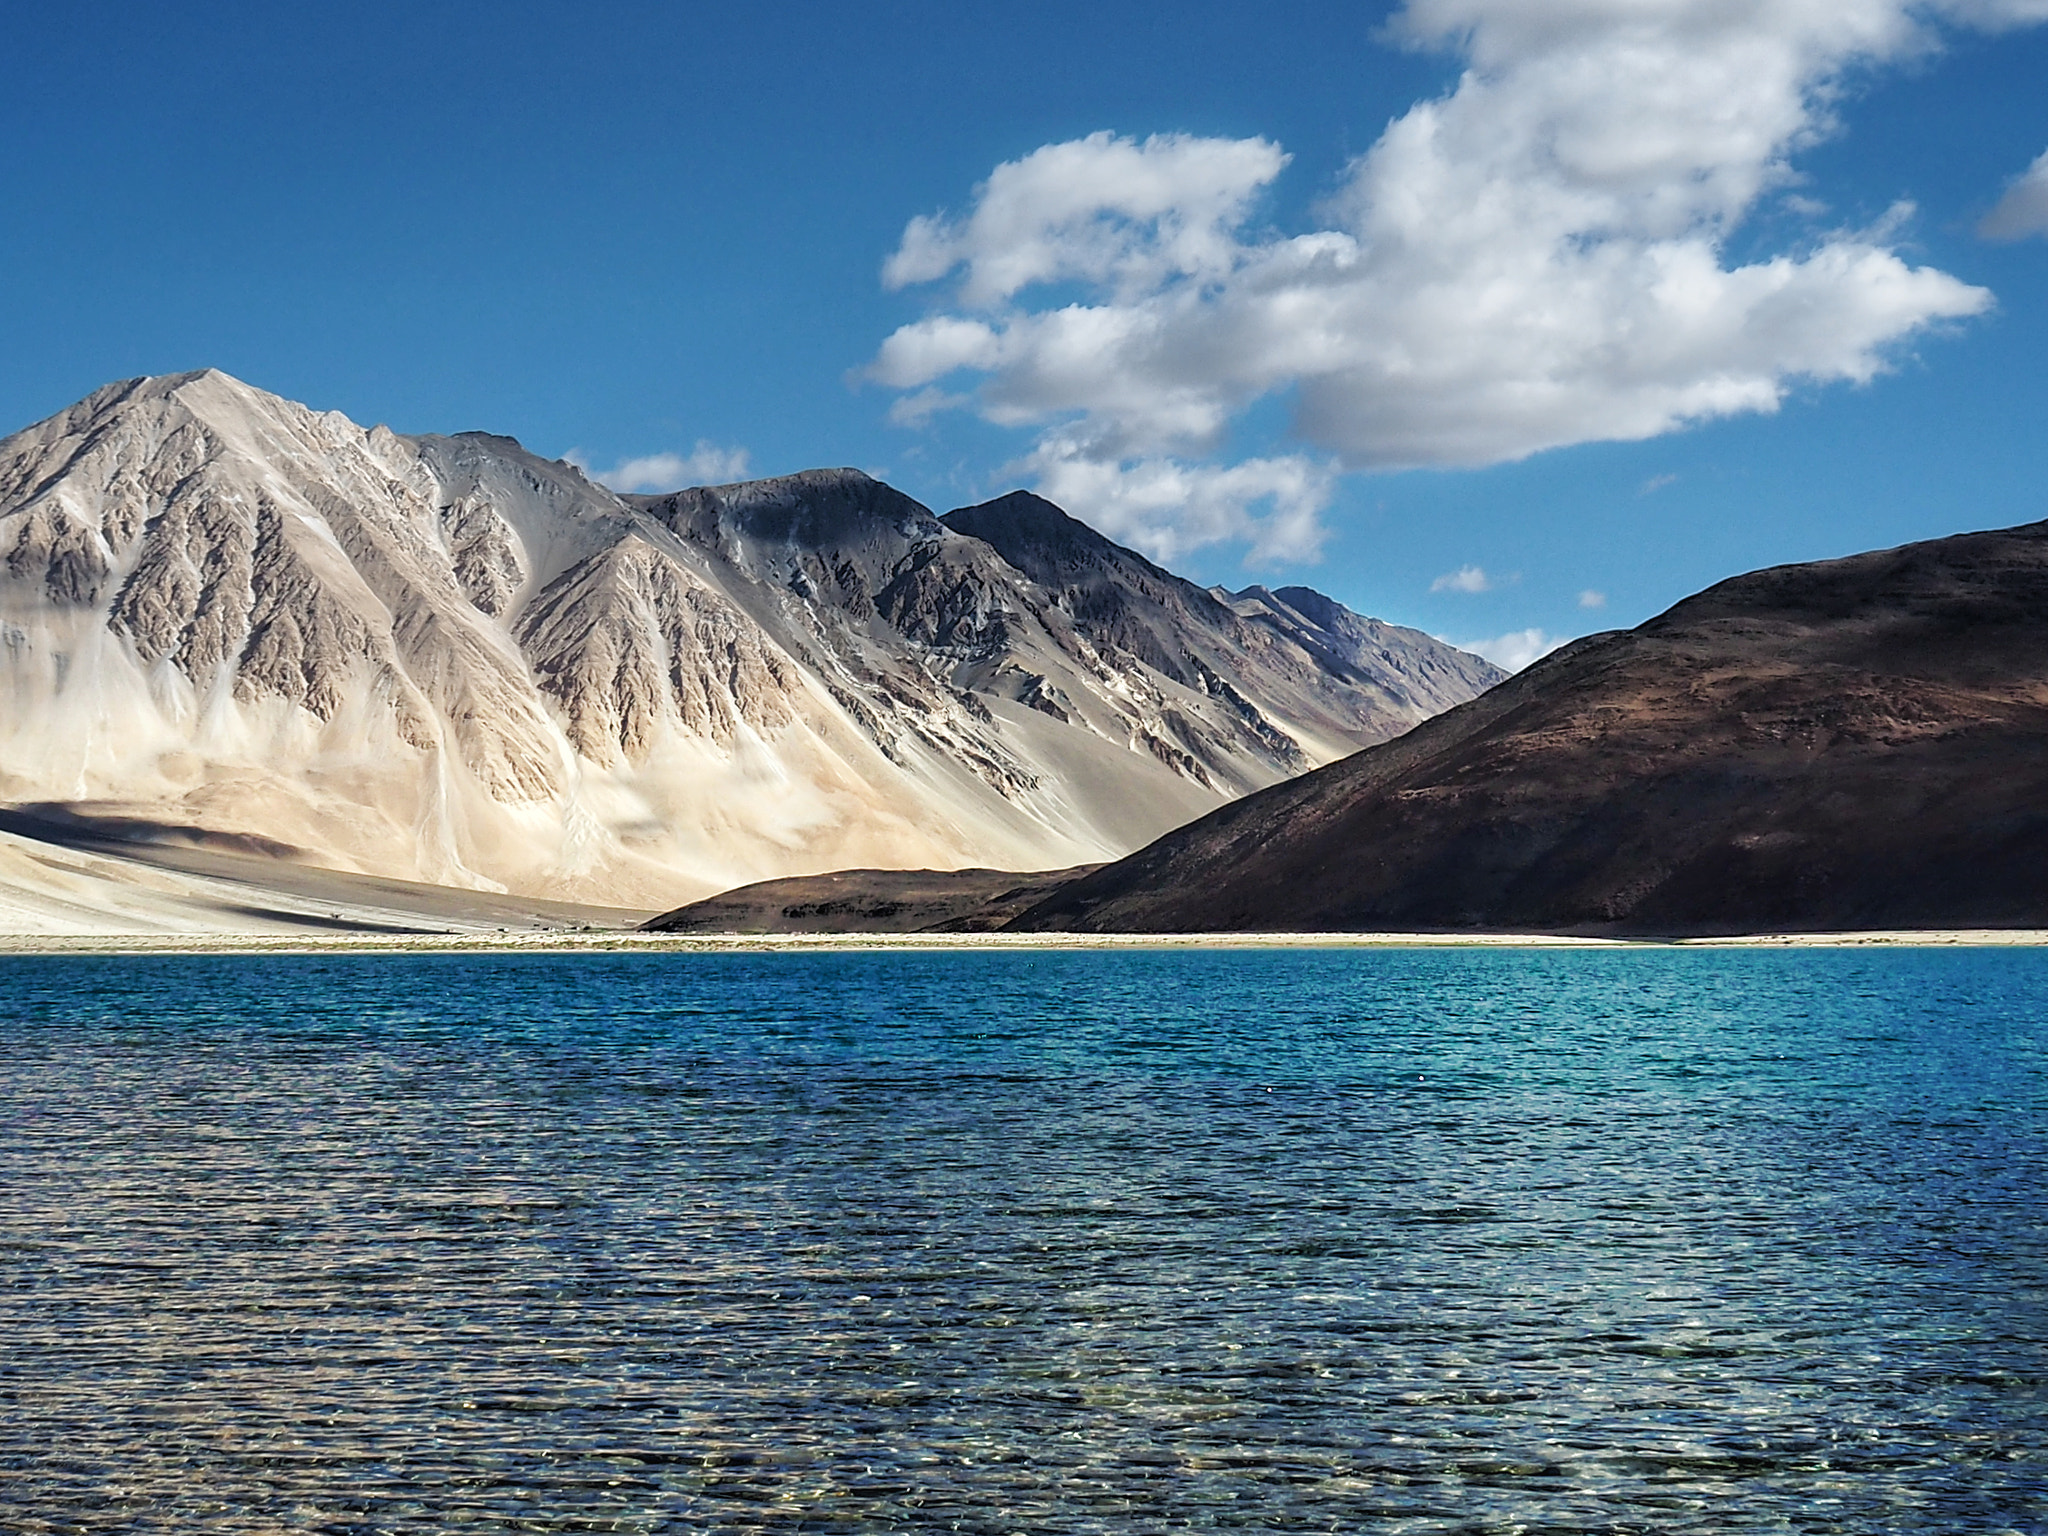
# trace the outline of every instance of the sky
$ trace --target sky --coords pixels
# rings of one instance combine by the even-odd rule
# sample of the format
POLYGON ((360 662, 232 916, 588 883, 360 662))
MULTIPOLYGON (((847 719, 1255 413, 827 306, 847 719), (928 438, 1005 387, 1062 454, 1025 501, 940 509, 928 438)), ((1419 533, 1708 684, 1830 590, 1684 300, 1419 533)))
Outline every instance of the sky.
POLYGON ((31 424, 116 378, 213 366, 281 395, 405 432, 499 431, 632 490, 853 464, 943 511, 1027 486, 1204 584, 1299 583, 1518 665, 1566 637, 1635 623, 1738 571, 2048 517, 2048 0, 1439 0, 1156 4, 690 3, 81 4, 7 7, 10 90, 0 94, 0 432, 31 424))

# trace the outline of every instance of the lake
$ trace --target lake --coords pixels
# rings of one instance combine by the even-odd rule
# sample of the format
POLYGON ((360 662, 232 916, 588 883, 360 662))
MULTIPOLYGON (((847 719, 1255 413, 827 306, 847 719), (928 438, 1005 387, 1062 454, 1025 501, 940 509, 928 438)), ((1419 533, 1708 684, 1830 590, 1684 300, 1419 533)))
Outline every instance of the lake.
POLYGON ((2015 949, 1705 950, 1613 949, 19 957, 0 963, 0 1527, 28 1531, 1523 1532, 2048 1532, 2048 951, 2015 949))

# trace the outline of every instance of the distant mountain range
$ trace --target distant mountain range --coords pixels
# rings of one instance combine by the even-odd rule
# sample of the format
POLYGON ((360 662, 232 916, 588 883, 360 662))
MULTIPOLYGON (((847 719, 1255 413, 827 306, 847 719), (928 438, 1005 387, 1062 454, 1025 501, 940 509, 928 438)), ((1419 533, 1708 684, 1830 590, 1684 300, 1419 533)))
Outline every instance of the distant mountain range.
POLYGON ((1397 735, 1500 681, 1498 669, 1425 635, 1366 619, 1305 588, 1202 590, 1022 492, 943 517, 854 469, 827 470, 654 497, 614 495, 570 467, 488 434, 409 437, 306 409, 211 371, 118 383, 0 444, 0 801, 174 842, 213 844, 371 875, 627 906, 662 907, 749 882, 852 866, 1047 869, 1111 859, 1216 806, 1397 735))
POLYGON ((1734 577, 1632 630, 1587 637, 1405 736, 1225 807, 1054 893, 1012 923, 1022 929, 1120 931, 1476 929, 1662 935, 1873 928, 2048 927, 2048 522, 1734 577))

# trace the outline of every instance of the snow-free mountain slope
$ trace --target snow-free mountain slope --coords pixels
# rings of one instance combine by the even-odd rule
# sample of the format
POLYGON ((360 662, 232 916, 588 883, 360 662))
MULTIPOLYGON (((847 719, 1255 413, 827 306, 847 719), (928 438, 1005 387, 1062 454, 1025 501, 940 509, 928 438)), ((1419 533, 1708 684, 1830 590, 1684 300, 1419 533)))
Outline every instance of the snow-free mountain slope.
MULTIPOLYGON (((1346 640, 1335 641, 1283 606, 1245 609, 1154 565, 1029 492, 1017 492, 989 503, 948 513, 947 526, 985 541, 1048 596, 1071 627, 1068 653, 1085 671, 1105 661, 1115 676, 1142 672, 1164 681, 1165 737, 1184 739, 1190 714, 1204 722, 1207 737, 1231 741, 1298 771, 1380 740, 1471 697, 1501 679, 1498 669, 1416 631, 1380 626, 1401 661, 1392 664, 1345 653, 1346 640)), ((1204 747, 1195 747, 1197 774, 1225 764, 1201 761, 1204 747)), ((1333 616, 1358 617, 1323 598, 1333 616)))
MULTIPOLYGON (((85 805, 161 823, 260 836, 338 870, 662 908, 737 883, 843 867, 1052 868, 1113 856, 1225 800, 1404 729, 1430 710, 1400 671, 1485 670, 1421 636, 1394 668, 1313 648, 1088 534, 1156 591, 1113 616, 1074 581, 1039 582, 992 544, 854 470, 826 470, 663 497, 621 497, 501 436, 408 437, 287 402, 213 371, 118 383, 0 444, 0 799, 85 805)), ((1005 520, 984 507, 954 516, 1000 533, 1005 520)))
POLYGON ((628 930, 646 920, 646 913, 343 872, 280 859, 255 840, 193 836, 134 822, 97 821, 47 807, 0 808, 0 933, 58 935, 296 934, 303 937, 353 933, 488 933, 574 929, 628 930))
POLYGON ((1022 928, 1110 931, 1499 929, 1669 934, 1776 929, 2048 927, 2048 522, 1735 577, 1633 630, 1586 638, 1397 740, 1237 802, 1062 890, 1018 921, 1022 928))
POLYGON ((1311 588, 1296 585, 1273 590, 1257 585, 1234 592, 1215 591, 1242 618, 1276 626, 1325 670, 1356 675, 1360 686, 1384 694, 1387 711, 1420 722, 1471 698, 1499 682, 1506 674, 1493 664, 1418 631, 1362 616, 1311 588))

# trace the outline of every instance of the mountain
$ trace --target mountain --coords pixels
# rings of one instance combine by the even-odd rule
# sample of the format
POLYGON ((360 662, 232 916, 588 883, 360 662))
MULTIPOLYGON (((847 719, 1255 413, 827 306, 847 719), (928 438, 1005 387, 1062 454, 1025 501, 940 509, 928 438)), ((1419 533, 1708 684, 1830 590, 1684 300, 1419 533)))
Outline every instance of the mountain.
MULTIPOLYGON (((1044 499, 1021 490, 992 502, 947 513, 945 525, 985 543, 1043 593, 1053 676, 1024 681, 1030 703, 1056 713, 1067 707, 1058 674, 1081 674, 1075 697, 1084 697, 1105 660, 1120 675, 1147 675, 1181 690, 1171 697, 1163 685, 1157 709, 1138 728, 1149 749, 1175 762, 1184 750, 1196 758, 1183 769, 1202 782, 1214 771, 1236 788, 1251 789, 1181 713, 1191 699, 1211 738, 1240 733, 1244 749, 1298 772, 1368 742, 1357 728, 1360 717, 1411 725, 1478 695, 1506 675, 1492 664, 1420 633, 1367 619, 1303 587, 1303 608, 1204 590, 1114 543, 1044 499)), ((1371 741, 1395 734, 1376 727, 1371 741)))
POLYGON ((2048 926, 2048 522, 1735 577, 1634 629, 1585 638, 1397 740, 1234 803, 1053 894, 1011 926, 1106 931, 1485 929, 1656 934, 1873 928, 2048 926))
POLYGON ((1271 623, 1288 631, 1314 657, 1330 668, 1350 668, 1386 696, 1391 709, 1427 718, 1486 690, 1507 675, 1488 661, 1441 644, 1431 645, 1423 633, 1363 616, 1303 585, 1275 590, 1254 586, 1232 593, 1218 589, 1213 593, 1245 618, 1271 623))
POLYGON ((653 909, 752 881, 846 867, 1057 868, 1114 857, 1220 802, 1391 736, 1498 676, 1428 637, 1401 631, 1399 667, 1340 654, 1291 613, 1243 613, 1092 534, 1045 503, 1006 501, 941 518, 857 470, 826 470, 657 497, 619 496, 501 436, 403 436, 291 403, 211 371, 120 382, 0 444, 0 798, 175 841, 193 831, 256 838, 293 860, 370 875, 653 909), (1070 525, 1095 567, 1048 586, 983 536, 1023 516, 1070 525))

